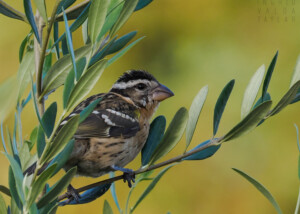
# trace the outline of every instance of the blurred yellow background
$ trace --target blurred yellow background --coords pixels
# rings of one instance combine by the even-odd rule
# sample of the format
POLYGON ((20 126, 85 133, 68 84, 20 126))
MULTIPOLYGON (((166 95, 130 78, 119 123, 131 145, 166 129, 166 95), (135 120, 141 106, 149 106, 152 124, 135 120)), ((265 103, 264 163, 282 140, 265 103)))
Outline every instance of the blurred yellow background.
MULTIPOLYGON (((156 115, 165 114, 168 124, 180 106, 189 107, 198 90, 208 83, 209 93, 190 148, 212 137, 212 122, 214 105, 219 94, 226 83, 232 79, 236 79, 236 83, 221 122, 218 136, 224 134, 240 120, 240 110, 243 94, 248 82, 258 67, 264 64, 268 66, 276 51, 279 50, 279 57, 269 89, 275 104, 288 89, 292 74, 300 49, 300 4, 293 0, 264 0, 248 1, 226 0, 196 1, 164 0, 166 1, 155 1, 141 11, 136 12, 118 34, 122 35, 133 30, 138 30, 137 37, 147 36, 126 55, 106 70, 99 82, 91 94, 107 91, 119 75, 129 69, 145 69, 152 73, 158 80, 173 90, 176 96, 161 103, 156 115)), ((168 171, 148 197, 136 208, 136 213, 213 213, 231 214, 236 213, 275 213, 273 207, 254 187, 233 171, 232 166, 244 171, 258 180, 271 191, 285 213, 293 213, 296 204, 299 182, 297 175, 298 153, 294 123, 300 125, 300 102, 287 107, 284 111, 272 118, 250 133, 233 141, 224 144, 213 157, 202 161, 184 162, 168 171)), ((18 50, 21 42, 30 29, 27 24, 0 15, 0 46, 1 82, 18 71, 18 50)), ((58 213, 102 213, 104 199, 108 200, 116 214, 117 210, 109 191, 103 196, 90 204, 58 208, 58 213)), ((31 102, 22 114, 24 136, 28 136, 31 130, 37 123, 31 102)), ((123 182, 117 181, 116 186, 121 206, 123 209, 129 189, 123 182)), ((2 172, 0 176, 0 184, 8 185, 7 176, 8 162, 2 154, 0 160, 2 172)), ((103 179, 75 178, 72 182, 75 188, 103 179)), ((166 158, 170 158, 183 152, 185 144, 184 138, 166 158)), ((131 206, 136 201, 146 186, 146 182, 137 188, 132 197, 131 206)), ((59 90, 47 100, 47 106, 54 100, 59 100, 60 111, 62 90, 59 90)), ((74 35, 75 47, 79 47, 82 43, 80 30, 74 35)), ((140 156, 128 166, 136 170, 140 163, 140 156)), ((8 3, 22 11, 22 4, 9 0, 8 3)), ((49 12, 53 2, 47 0, 49 12)), ((7 123, 11 124, 11 118, 7 118, 7 123)))

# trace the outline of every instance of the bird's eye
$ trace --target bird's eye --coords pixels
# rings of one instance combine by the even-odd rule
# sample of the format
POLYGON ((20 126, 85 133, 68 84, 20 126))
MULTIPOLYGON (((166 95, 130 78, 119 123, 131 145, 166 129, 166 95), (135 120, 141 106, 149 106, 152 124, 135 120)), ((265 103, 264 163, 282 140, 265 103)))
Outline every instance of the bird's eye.
POLYGON ((136 88, 140 90, 144 90, 147 86, 145 84, 141 83, 140 83, 136 85, 136 88))

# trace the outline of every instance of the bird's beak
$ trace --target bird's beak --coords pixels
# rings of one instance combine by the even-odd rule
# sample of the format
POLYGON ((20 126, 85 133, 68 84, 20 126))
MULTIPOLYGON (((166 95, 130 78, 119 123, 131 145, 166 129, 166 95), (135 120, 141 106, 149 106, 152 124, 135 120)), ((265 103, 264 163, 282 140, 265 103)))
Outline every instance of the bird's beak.
POLYGON ((161 84, 159 86, 154 89, 153 88, 152 95, 152 99, 156 101, 162 101, 170 97, 174 96, 174 94, 170 89, 165 86, 161 84))

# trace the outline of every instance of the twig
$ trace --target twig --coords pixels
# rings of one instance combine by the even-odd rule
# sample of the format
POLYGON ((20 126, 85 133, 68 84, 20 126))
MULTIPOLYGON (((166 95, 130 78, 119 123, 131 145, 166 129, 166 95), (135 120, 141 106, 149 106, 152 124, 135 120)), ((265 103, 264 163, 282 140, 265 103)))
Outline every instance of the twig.
POLYGON ((39 101, 38 104, 39 106, 43 106, 44 104, 44 99, 40 99, 40 98, 42 91, 42 78, 43 66, 45 58, 47 47, 50 36, 51 30, 55 20, 56 14, 57 9, 61 0, 57 0, 53 9, 51 17, 48 25, 47 26, 47 30, 45 40, 42 45, 42 48, 39 62, 38 66, 37 77, 37 96, 39 101))
MULTIPOLYGON (((183 154, 170 159, 154 165, 151 165, 147 167, 141 168, 133 172, 135 176, 136 175, 139 174, 156 169, 173 163, 182 161, 182 159, 192 155, 209 147, 218 145, 222 142, 223 138, 223 137, 215 139, 212 139, 207 143, 203 145, 203 146, 193 150, 191 150, 183 154)), ((82 192, 95 187, 105 184, 107 184, 115 182, 115 181, 123 179, 123 175, 119 175, 121 176, 118 176, 101 181, 87 185, 77 189, 78 192, 82 192)), ((58 197, 58 201, 60 201, 68 197, 67 193, 63 194, 58 197)))

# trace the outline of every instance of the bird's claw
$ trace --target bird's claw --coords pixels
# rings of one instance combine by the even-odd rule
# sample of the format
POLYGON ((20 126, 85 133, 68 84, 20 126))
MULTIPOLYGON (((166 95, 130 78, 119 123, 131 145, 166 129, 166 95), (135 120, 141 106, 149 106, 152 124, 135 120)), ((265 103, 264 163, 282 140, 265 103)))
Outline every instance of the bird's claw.
POLYGON ((75 200, 76 202, 80 202, 79 201, 81 197, 78 191, 70 184, 70 186, 69 184, 67 189, 68 201, 67 199, 66 204, 68 204, 72 201, 75 200))
POLYGON ((135 175, 133 171, 129 172, 124 172, 123 177, 123 181, 126 182, 127 180, 129 188, 130 188, 132 187, 132 183, 131 182, 135 183, 135 175))

